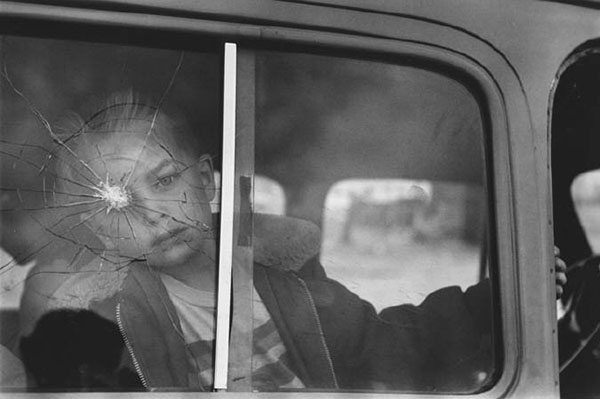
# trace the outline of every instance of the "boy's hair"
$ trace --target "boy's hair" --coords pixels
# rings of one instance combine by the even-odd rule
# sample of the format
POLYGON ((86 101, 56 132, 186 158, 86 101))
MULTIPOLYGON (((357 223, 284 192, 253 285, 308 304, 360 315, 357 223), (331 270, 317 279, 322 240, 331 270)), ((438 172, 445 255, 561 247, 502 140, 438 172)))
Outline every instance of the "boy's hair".
MULTIPOLYGON (((208 141, 203 139, 203 131, 195 135, 182 116, 171 111, 167 113, 149 101, 141 99, 131 92, 111 94, 106 102, 86 119, 76 114, 71 114, 63 123, 63 133, 60 138, 64 145, 59 144, 55 152, 54 163, 49 166, 56 177, 56 186, 62 193, 69 189, 74 189, 72 182, 80 182, 82 174, 88 176, 89 172, 82 169, 81 160, 85 162, 82 149, 86 148, 93 153, 95 143, 104 140, 119 139, 118 135, 127 133, 132 121, 146 121, 152 123, 152 131, 148 131, 148 139, 156 142, 166 151, 172 154, 170 148, 176 147, 192 159, 209 152, 204 143, 208 141)), ((76 192, 82 191, 76 188, 76 192)), ((102 154, 93 154, 99 156, 102 154)))

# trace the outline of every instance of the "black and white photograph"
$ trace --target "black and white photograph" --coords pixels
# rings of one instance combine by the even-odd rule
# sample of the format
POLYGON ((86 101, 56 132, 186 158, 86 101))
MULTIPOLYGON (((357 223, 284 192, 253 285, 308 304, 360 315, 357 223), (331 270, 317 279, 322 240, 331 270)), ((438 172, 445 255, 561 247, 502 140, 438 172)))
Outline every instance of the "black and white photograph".
POLYGON ((0 397, 5 398, 123 398, 162 397, 343 398, 600 398, 600 0, 29 0, 0 0, 0 397))

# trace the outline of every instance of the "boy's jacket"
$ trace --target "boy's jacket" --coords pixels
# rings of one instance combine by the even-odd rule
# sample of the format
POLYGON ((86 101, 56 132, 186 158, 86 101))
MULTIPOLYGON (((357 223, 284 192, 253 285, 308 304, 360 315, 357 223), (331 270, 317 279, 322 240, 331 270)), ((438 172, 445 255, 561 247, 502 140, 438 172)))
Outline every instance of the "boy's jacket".
MULTIPOLYGON (((287 218, 263 216, 255 224, 254 286, 276 325, 291 360, 291 368, 309 389, 388 389, 408 391, 467 392, 484 389, 487 383, 493 382, 498 361, 493 355, 490 287, 486 281, 462 293, 458 287, 448 287, 430 294, 420 306, 402 305, 385 309, 378 315, 372 305, 353 294, 340 284, 328 278, 318 260, 319 239, 312 227, 305 222, 287 218)), ((147 389, 186 389, 190 387, 190 368, 176 312, 162 283, 145 263, 138 262, 130 266, 125 276, 111 295, 89 301, 87 307, 118 323, 128 349, 127 363, 135 370, 147 389)))

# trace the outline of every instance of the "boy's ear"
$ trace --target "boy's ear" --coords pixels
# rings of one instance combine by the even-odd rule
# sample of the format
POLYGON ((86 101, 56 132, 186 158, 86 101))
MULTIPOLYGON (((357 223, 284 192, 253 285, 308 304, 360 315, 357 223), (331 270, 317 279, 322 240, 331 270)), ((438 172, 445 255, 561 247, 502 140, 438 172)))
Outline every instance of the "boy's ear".
POLYGON ((205 191, 208 201, 212 201, 214 199, 216 191, 215 188, 215 182, 214 171, 212 163, 212 159, 208 155, 203 155, 199 160, 197 166, 197 172, 199 175, 202 186, 205 191))

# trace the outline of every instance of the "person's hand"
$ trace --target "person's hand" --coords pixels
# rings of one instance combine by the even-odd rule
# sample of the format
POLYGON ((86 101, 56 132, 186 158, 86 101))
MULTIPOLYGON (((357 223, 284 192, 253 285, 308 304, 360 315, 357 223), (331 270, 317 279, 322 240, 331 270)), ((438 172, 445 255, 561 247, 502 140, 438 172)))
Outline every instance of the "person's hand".
POLYGON ((566 271, 567 267, 565 262, 560 257, 560 251, 558 247, 554 246, 554 257, 555 261, 554 263, 554 267, 556 286, 556 297, 558 300, 562 296, 564 288, 567 282, 566 271))

